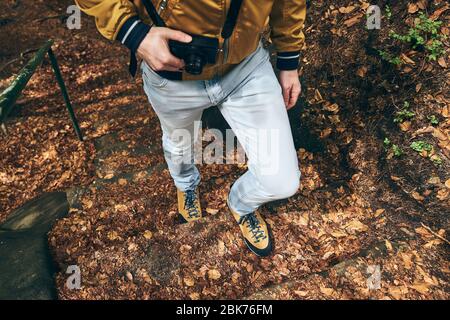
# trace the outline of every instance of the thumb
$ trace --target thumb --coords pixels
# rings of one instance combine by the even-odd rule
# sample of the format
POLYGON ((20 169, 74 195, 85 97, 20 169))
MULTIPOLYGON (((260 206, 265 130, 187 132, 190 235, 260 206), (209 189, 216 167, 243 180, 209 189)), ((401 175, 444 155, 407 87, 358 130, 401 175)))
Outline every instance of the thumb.
POLYGON ((166 37, 169 39, 181 42, 188 43, 192 41, 192 37, 189 35, 181 31, 169 29, 169 27, 166 32, 166 37))

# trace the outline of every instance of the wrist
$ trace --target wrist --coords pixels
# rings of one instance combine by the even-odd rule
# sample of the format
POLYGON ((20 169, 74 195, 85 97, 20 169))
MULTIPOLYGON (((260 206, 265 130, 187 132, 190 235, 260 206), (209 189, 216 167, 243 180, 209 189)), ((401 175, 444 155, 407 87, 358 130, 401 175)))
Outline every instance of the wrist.
POLYGON ((133 16, 127 20, 119 31, 117 38, 118 42, 119 41, 129 49, 134 54, 136 53, 140 45, 148 33, 150 31, 151 27, 139 20, 137 16, 133 16))
POLYGON ((300 51, 294 51, 292 52, 278 52, 277 57, 277 68, 282 71, 288 71, 297 70, 299 66, 300 51))

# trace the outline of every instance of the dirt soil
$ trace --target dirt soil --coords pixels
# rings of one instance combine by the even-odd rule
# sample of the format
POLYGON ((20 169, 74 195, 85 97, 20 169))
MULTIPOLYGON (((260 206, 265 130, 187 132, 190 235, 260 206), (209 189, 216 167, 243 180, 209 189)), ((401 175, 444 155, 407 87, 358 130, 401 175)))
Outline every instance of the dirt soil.
POLYGON ((217 298, 296 299, 449 299, 448 233, 450 206, 450 126, 448 38, 443 40, 445 52, 435 61, 427 59, 427 51, 392 39, 388 32, 406 33, 423 11, 430 19, 443 21, 438 34, 449 36, 450 7, 446 1, 377 1, 383 12, 382 30, 365 30, 367 2, 351 0, 336 1, 318 0, 310 4, 305 32, 307 40, 299 72, 303 85, 303 96, 295 110, 290 112, 302 175, 302 184, 297 194, 288 200, 266 205, 260 210, 273 229, 276 249, 270 257, 259 259, 249 254, 240 236, 238 227, 227 212, 225 201, 230 184, 247 169, 242 165, 202 165, 202 204, 207 216, 203 221, 187 225, 177 222, 175 188, 165 167, 162 155, 159 123, 142 90, 142 79, 132 81, 127 73, 127 50, 101 38, 92 20, 83 14, 81 30, 66 29, 65 12, 71 1, 5 0, 0 6, 0 87, 5 88, 31 55, 28 50, 38 48, 49 36, 55 40, 54 48, 86 141, 77 140, 49 64, 45 62, 31 80, 8 123, 9 136, 4 136, 0 160, 0 223, 14 209, 46 191, 67 191, 71 206, 69 215, 57 223, 49 235, 49 243, 60 271, 56 277, 60 299, 212 299, 217 298), (70 290, 65 286, 67 266, 74 264, 82 269, 82 289, 70 290), (400 57, 401 63, 396 66, 380 56, 380 50, 400 57), (414 141, 430 146, 418 151, 410 147, 414 141), (411 115, 399 120, 406 110, 411 115))

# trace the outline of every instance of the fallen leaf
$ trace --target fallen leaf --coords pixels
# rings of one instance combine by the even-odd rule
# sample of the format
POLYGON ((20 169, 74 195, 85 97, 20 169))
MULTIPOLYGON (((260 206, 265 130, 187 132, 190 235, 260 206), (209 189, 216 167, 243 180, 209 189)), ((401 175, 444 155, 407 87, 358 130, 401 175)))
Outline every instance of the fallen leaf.
POLYGON ((425 283, 418 283, 410 286, 410 288, 411 288, 417 291, 422 294, 426 294, 428 291, 429 284, 425 283))
POLYGON ((401 123, 400 122, 399 126, 401 130, 405 132, 409 130, 411 127, 411 122, 409 121, 405 121, 401 123))
POLYGON ((345 7, 341 7, 338 9, 340 13, 345 14, 346 14, 350 13, 354 11, 356 7, 351 5, 352 6, 345 7))
POLYGON ((195 283, 193 278, 189 277, 185 277, 183 280, 185 284, 189 287, 195 286, 194 285, 195 283))
POLYGON ((356 15, 351 18, 344 21, 344 25, 347 27, 350 27, 358 23, 361 19, 363 15, 364 14, 359 14, 357 15, 356 15))
POLYGON ((413 3, 409 3, 408 5, 408 9, 407 10, 409 14, 413 14, 417 12, 419 10, 419 6, 418 8, 417 4, 413 3))
POLYGON ((450 179, 447 179, 445 182, 445 186, 450 189, 450 179))
POLYGON ((362 232, 364 232, 368 230, 368 227, 359 221, 360 220, 355 219, 348 223, 345 228, 351 230, 362 232))
POLYGON ((385 245, 388 251, 393 251, 393 247, 390 241, 386 239, 385 241, 385 245))
POLYGON ((447 68, 447 64, 444 57, 440 57, 438 60, 438 63, 441 67, 446 69, 447 68))
POLYGON ((421 202, 424 201, 425 198, 416 191, 413 191, 415 192, 411 192, 413 193, 411 194, 414 199, 421 202))
POLYGON ((320 291, 327 296, 332 296, 334 292, 333 288, 324 287, 320 287, 320 291))
POLYGON ((219 211, 218 209, 208 208, 206 208, 206 212, 212 215, 214 215, 218 213, 219 211))
POLYGON ((212 280, 216 280, 220 278, 221 276, 220 272, 219 271, 215 269, 212 269, 208 271, 208 277, 212 280))
POLYGON ((198 300, 200 299, 200 295, 197 293, 192 293, 188 295, 190 296, 189 297, 193 300, 198 300))
POLYGON ((146 230, 143 235, 145 239, 149 240, 150 239, 151 239, 153 235, 151 231, 147 230, 146 230))

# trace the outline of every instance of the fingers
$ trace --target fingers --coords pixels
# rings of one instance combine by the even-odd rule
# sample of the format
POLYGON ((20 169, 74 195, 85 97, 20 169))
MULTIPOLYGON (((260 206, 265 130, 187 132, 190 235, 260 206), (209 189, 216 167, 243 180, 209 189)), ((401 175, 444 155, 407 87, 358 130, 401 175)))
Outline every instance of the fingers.
POLYGON ((293 87, 283 87, 282 91, 284 102, 286 107, 288 107, 290 99, 290 95, 291 89, 293 87))
POLYGON ((297 84, 293 84, 293 85, 283 88, 283 97, 285 104, 286 108, 289 109, 293 107, 296 103, 301 92, 301 88, 300 84, 296 85, 297 84))
POLYGON ((301 92, 301 88, 300 86, 294 85, 291 90, 290 95, 290 97, 288 105, 288 109, 292 108, 296 103, 301 92))
POLYGON ((188 43, 192 41, 192 37, 189 35, 181 31, 180 31, 167 28, 163 31, 165 32, 165 36, 169 39, 181 42, 188 43))
POLYGON ((166 55, 165 53, 162 57, 161 55, 161 60, 162 64, 166 67, 173 67, 179 69, 183 68, 184 66, 184 61, 174 56, 170 53, 170 50, 167 50, 166 55))

